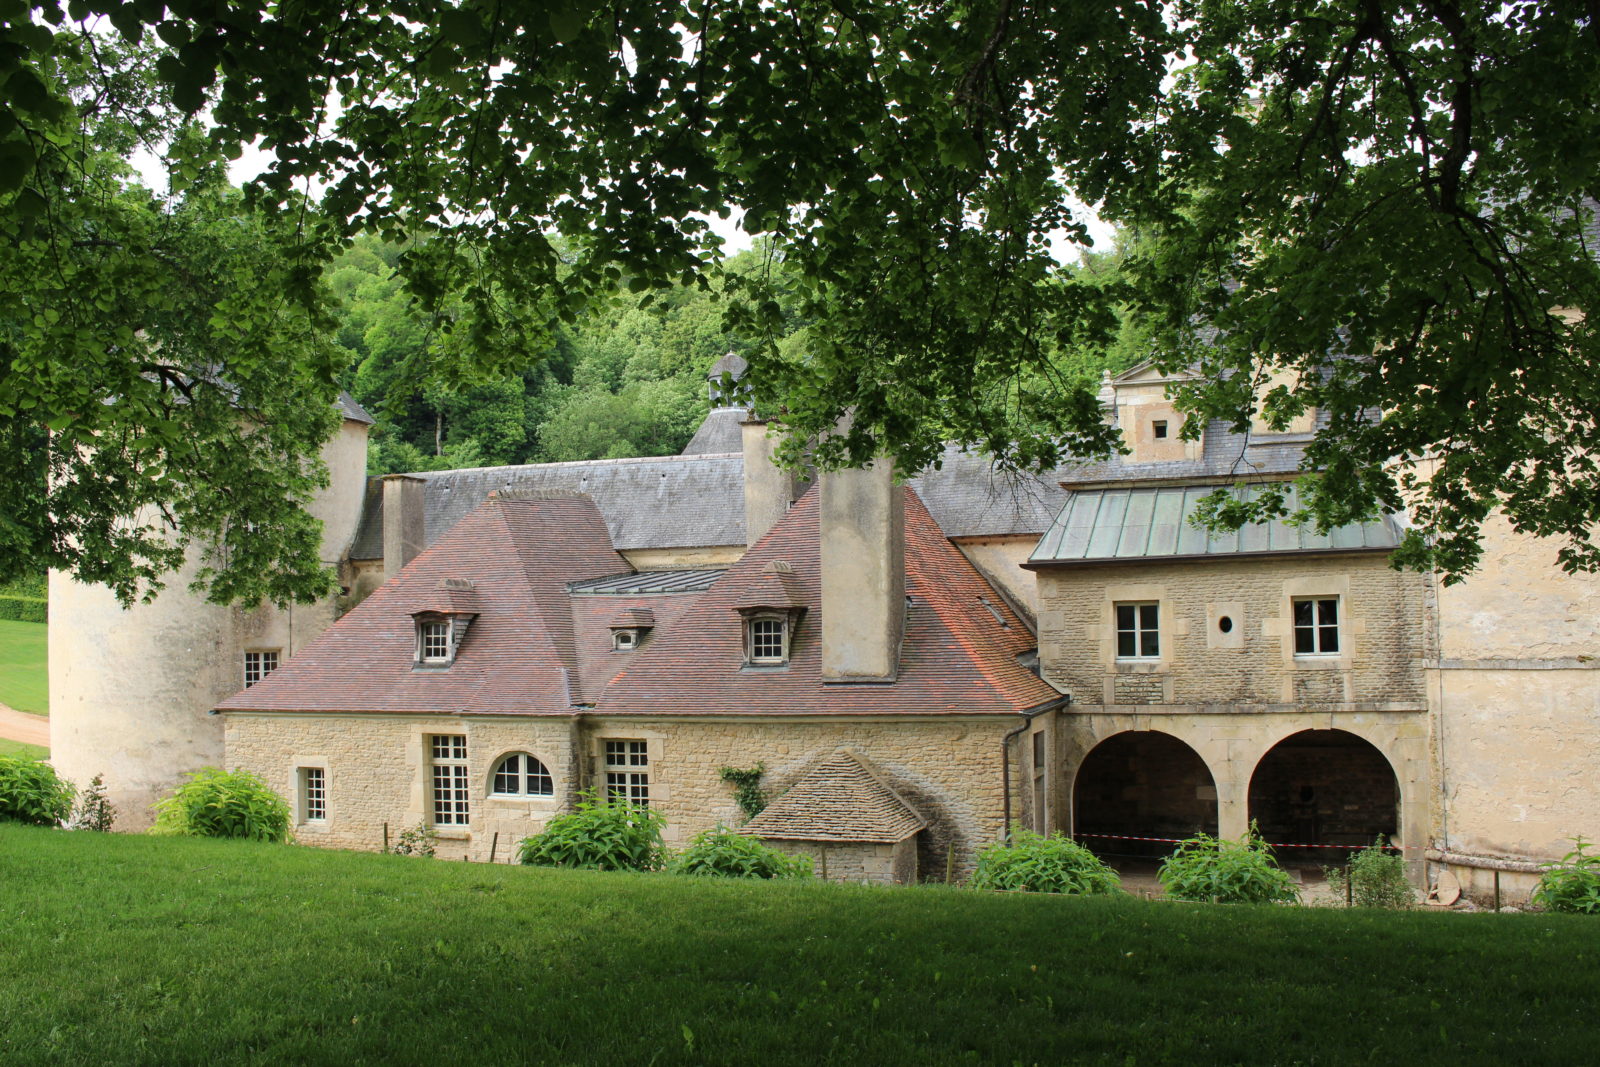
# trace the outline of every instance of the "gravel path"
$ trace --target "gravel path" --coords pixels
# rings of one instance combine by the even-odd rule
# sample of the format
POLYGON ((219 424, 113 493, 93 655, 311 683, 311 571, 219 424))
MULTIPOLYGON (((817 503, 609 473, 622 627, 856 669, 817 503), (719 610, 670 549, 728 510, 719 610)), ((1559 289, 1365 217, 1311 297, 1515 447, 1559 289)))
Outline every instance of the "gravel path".
POLYGON ((49 737, 49 721, 47 717, 21 712, 0 703, 0 737, 29 744, 48 747, 50 742, 49 737))

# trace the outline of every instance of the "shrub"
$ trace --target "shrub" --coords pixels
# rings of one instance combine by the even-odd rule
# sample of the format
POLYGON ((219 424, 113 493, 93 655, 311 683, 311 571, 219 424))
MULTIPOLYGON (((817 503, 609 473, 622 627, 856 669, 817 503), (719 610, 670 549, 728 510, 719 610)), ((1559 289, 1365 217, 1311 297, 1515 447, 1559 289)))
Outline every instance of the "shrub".
POLYGON ((59 777, 52 766, 42 761, 15 756, 0 755, 0 819, 12 820, 35 825, 53 826, 62 823, 70 816, 75 791, 72 785, 59 777))
POLYGON ((393 855, 412 855, 432 859, 436 854, 436 847, 439 836, 438 831, 424 821, 412 827, 402 830, 390 851, 393 855))
POLYGON ((774 879, 802 879, 812 877, 812 865, 809 857, 792 857, 750 836, 740 835, 720 825, 713 830, 703 831, 694 838, 688 848, 672 857, 668 870, 676 874, 774 879))
POLYGON ((96 774, 88 788, 81 796, 72 814, 70 824, 71 828, 99 832, 110 832, 116 817, 116 808, 105 796, 103 785, 103 776, 96 774))
POLYGON ((236 838, 280 842, 288 840, 291 815, 287 802, 267 786, 261 778, 247 771, 226 772, 214 767, 206 767, 192 773, 172 794, 155 805, 157 813, 155 832, 207 837, 236 838))
POLYGON ((1219 840, 1203 833, 1187 839, 1161 864, 1157 875, 1168 897, 1179 900, 1222 903, 1298 903, 1298 890, 1287 873, 1278 866, 1268 847, 1255 832, 1253 827, 1240 841, 1219 840))
POLYGON ((1091 851, 1057 832, 1048 837, 1016 826, 1008 836, 980 851, 970 886, 980 889, 1043 892, 1080 895, 1113 893, 1120 888, 1120 878, 1091 851))
POLYGON ((1587 914, 1600 914, 1600 855, 1590 855, 1586 851, 1590 844, 1580 836, 1574 840, 1574 849, 1563 857, 1561 864, 1545 872, 1532 898, 1533 902, 1551 911, 1587 914))
POLYGON ((12 596, 0 594, 0 620, 4 620, 43 623, 48 621, 48 605, 46 600, 29 597, 12 596))
POLYGON ((524 839, 519 846, 520 859, 523 864, 601 870, 658 870, 662 865, 664 854, 661 831, 664 821, 660 814, 646 807, 600 801, 591 793, 581 797, 574 811, 555 816, 540 834, 524 839))
POLYGON ((1365 907, 1392 908, 1409 908, 1415 904, 1415 895, 1406 877, 1403 857, 1399 853, 1390 851, 1381 837, 1371 846, 1365 847, 1351 857, 1347 867, 1324 868, 1330 887, 1339 896, 1349 895, 1355 904, 1365 907))

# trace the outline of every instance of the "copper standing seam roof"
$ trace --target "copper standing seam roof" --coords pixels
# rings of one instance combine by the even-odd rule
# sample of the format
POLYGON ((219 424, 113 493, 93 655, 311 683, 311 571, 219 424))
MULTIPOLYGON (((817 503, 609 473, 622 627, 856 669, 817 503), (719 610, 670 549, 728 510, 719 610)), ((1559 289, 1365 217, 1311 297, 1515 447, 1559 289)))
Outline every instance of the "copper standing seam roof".
MULTIPOLYGON (((1345 525, 1321 535, 1307 525, 1294 526, 1282 520, 1247 526, 1237 531, 1212 531, 1189 522, 1200 500, 1219 488, 1214 485, 1099 489, 1074 492, 1030 557, 1029 565, 1114 561, 1222 557, 1261 554, 1393 550, 1401 540, 1401 528, 1392 516, 1383 515, 1374 521, 1345 525)), ((1260 489, 1246 486, 1252 496, 1260 489)))

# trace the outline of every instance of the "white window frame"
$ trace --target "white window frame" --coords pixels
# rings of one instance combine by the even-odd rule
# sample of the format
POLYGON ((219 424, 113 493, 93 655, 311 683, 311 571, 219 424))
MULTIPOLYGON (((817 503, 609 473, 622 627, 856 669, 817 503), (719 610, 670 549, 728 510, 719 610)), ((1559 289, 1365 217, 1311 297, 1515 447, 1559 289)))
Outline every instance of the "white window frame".
POLYGON ((245 688, 249 688, 277 669, 281 661, 281 649, 259 649, 257 650, 246 650, 243 654, 243 680, 245 688))
POLYGON ((327 775, 326 768, 322 766, 302 766, 297 769, 297 775, 301 817, 300 823, 321 824, 327 823, 327 775))
POLYGON ((465 735, 450 735, 438 734, 427 736, 429 757, 428 768, 430 821, 433 826, 445 828, 466 828, 470 823, 470 775, 467 763, 467 740, 465 735))
POLYGON ((1161 659, 1162 648, 1160 617, 1160 601, 1145 600, 1141 601, 1121 601, 1113 603, 1113 633, 1115 645, 1115 659, 1124 662, 1154 662, 1161 659), (1123 650, 1123 634, 1132 634, 1133 652, 1124 654, 1123 650), (1123 609, 1131 610, 1132 628, 1123 628, 1123 609), (1147 639, 1154 641, 1154 650, 1147 650, 1147 639), (1154 614, 1147 617, 1146 609, 1154 614), (1151 625, 1144 625, 1148 619, 1151 625))
POLYGON ((545 763, 526 751, 506 754, 497 762, 490 776, 490 797, 505 799, 551 799, 555 795, 554 778, 545 763), (529 785, 538 785, 542 787, 536 790, 529 785))
POLYGON ((1299 659, 1322 658, 1335 658, 1344 654, 1342 597, 1338 594, 1291 596, 1290 632, 1294 657, 1299 659), (1310 614, 1310 621, 1302 624, 1299 618, 1302 604, 1306 606, 1310 614), (1301 651, 1301 633, 1309 637, 1311 648, 1307 651, 1301 651), (1325 621, 1325 605, 1331 605, 1333 617, 1331 622, 1325 621), (1327 639, 1331 632, 1333 648, 1327 647, 1327 639))
POLYGON ((638 647, 639 643, 638 631, 631 629, 619 629, 613 632, 613 651, 632 651, 638 647))
POLYGON ((778 666, 787 664, 789 660, 790 630, 789 619, 785 616, 771 613, 752 616, 746 622, 745 628, 746 640, 746 659, 749 664, 757 666, 778 666), (774 643, 770 640, 770 636, 776 636, 776 651, 770 651, 774 643), (766 631, 765 627, 776 627, 776 634, 766 631), (758 651, 765 648, 766 652, 758 651))
POLYGON ((650 791, 648 742, 642 739, 617 738, 602 740, 602 757, 605 773, 606 786, 605 795, 608 801, 619 800, 642 807, 648 807, 650 803, 650 791))
POLYGON ((424 619, 417 622, 417 658, 419 663, 431 666, 447 665, 453 661, 452 623, 448 620, 432 619, 424 619))

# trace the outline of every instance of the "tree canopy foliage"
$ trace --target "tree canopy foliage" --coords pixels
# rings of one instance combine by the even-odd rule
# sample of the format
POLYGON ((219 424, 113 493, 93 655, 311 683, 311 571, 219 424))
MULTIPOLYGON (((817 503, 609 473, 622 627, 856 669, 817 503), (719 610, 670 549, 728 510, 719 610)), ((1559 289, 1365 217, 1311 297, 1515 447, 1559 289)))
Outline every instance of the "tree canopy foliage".
MULTIPOLYGON (((170 112, 210 115, 208 144, 180 143, 177 166, 258 140, 276 157, 251 194, 279 215, 319 188, 319 213, 304 215, 281 291, 307 309, 320 306, 316 269, 362 228, 411 244, 396 264, 420 307, 456 339, 462 376, 519 371, 555 346, 555 332, 619 286, 643 296, 718 276, 721 249, 705 218, 737 209, 749 231, 769 236, 786 272, 731 276, 730 327, 752 338, 757 400, 827 465, 889 452, 917 468, 949 438, 1025 467, 1115 447, 1115 436, 1069 358, 1107 343, 1125 306, 1159 324, 1148 335, 1163 362, 1200 371, 1182 403, 1246 429, 1259 408, 1280 427, 1309 405, 1324 414, 1298 495, 1304 518, 1325 524, 1408 503, 1417 522, 1402 557, 1458 575, 1476 559, 1478 523, 1497 505, 1521 528, 1565 538, 1569 566, 1600 566, 1591 531, 1600 512, 1595 433, 1600 275, 1586 228, 1600 183, 1600 22, 1589 0, 1190 0, 1158 2, 633 0, 370 0, 219 5, 181 0, 0 0, 0 202, 9 226, 55 194, 53 127, 81 108, 52 70, 82 42, 73 20, 102 15, 125 41, 160 40, 154 75, 170 112), (1084 235, 1074 197, 1143 237, 1117 285, 1060 268, 1050 252, 1054 234, 1084 235), (791 344, 778 345, 785 313, 813 324, 791 344), (849 411, 850 432, 828 436, 849 411)), ((1286 504, 1265 494, 1219 509, 1234 522, 1286 504)), ((94 73, 113 84, 122 68, 102 61, 94 73)))

